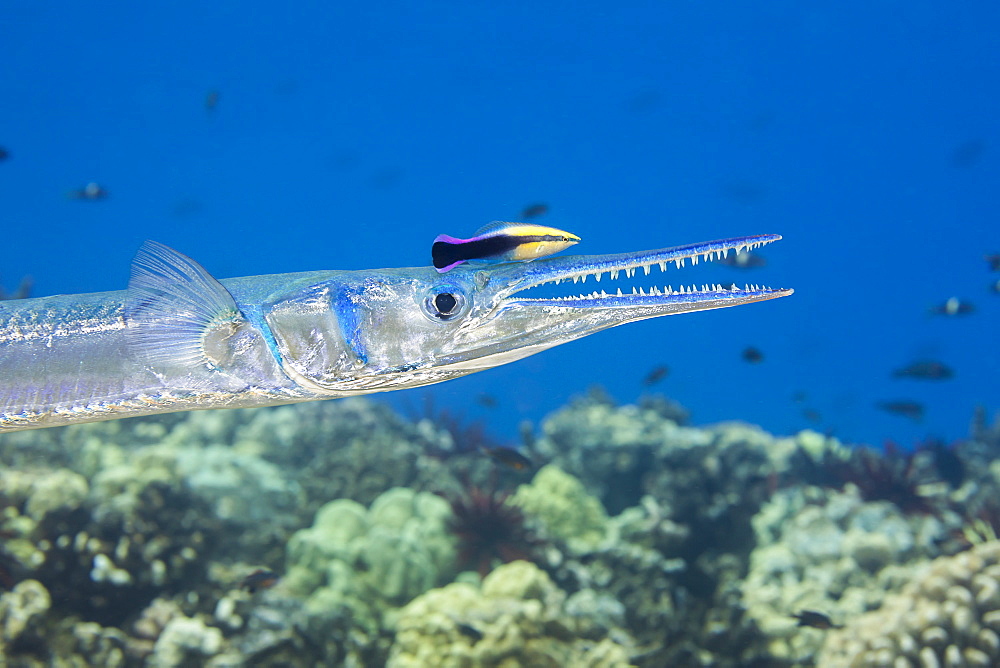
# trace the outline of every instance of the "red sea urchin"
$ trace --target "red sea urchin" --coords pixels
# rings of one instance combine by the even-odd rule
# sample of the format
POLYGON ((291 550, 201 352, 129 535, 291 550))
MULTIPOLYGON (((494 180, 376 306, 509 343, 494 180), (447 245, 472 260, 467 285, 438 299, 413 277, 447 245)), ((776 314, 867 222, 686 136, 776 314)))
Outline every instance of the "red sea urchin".
POLYGON ((458 559, 460 567, 475 569, 482 577, 492 570, 495 559, 504 563, 520 559, 532 561, 540 542, 526 526, 526 519, 520 508, 508 502, 510 494, 493 489, 486 490, 476 486, 469 486, 464 494, 448 499, 454 516, 449 524, 449 530, 458 538, 458 559))

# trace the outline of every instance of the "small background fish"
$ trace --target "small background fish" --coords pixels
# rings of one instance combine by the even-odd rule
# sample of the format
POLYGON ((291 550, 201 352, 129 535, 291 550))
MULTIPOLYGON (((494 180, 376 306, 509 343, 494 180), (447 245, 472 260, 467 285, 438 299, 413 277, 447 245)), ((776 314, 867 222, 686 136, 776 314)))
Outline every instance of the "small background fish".
POLYGON ((909 418, 917 422, 921 421, 924 415, 924 409, 923 405, 917 402, 908 400, 896 400, 892 401, 885 401, 877 402, 876 406, 882 410, 889 413, 909 418))
POLYGON ((942 304, 931 307, 929 311, 933 315, 956 316, 967 315, 975 312, 975 306, 970 302, 954 297, 952 297, 942 304))
POLYGON ((521 218, 526 220, 544 216, 549 210, 549 206, 544 203, 537 203, 526 206, 521 213, 521 218))
POLYGON ((951 378, 955 375, 951 368, 941 362, 932 360, 921 360, 895 370, 891 373, 893 378, 903 378, 927 380, 946 380, 951 378))

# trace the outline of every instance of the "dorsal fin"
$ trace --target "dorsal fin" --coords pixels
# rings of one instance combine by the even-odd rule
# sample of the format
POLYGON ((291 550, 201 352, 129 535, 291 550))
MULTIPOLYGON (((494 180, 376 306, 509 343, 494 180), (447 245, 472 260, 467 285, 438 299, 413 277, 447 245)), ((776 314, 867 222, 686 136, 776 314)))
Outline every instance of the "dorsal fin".
POLYGON ((520 223, 516 223, 501 221, 493 221, 477 229, 474 237, 477 237, 493 233, 501 232, 515 226, 520 225, 520 223))
POLYGON ((215 368, 217 359, 212 349, 234 332, 245 319, 228 290, 195 261, 163 244, 147 240, 140 248, 133 260, 126 304, 126 318, 129 324, 130 345, 141 360, 157 364, 215 368))

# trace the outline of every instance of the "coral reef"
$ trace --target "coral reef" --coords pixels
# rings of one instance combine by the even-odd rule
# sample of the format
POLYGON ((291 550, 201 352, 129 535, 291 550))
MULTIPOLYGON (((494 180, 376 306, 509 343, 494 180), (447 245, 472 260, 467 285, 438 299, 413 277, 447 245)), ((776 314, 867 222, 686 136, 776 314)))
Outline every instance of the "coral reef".
POLYGON ((288 570, 284 584, 294 593, 306 597, 307 626, 313 628, 340 624, 345 616, 351 621, 353 634, 366 634, 372 643, 387 642, 392 626, 391 615, 396 608, 454 575, 455 550, 447 528, 450 510, 446 501, 435 495, 406 488, 393 488, 375 499, 370 509, 348 499, 338 499, 323 506, 317 513, 313 526, 295 533, 288 544, 288 570))
POLYGON ((512 504, 519 506, 529 515, 541 521, 548 535, 567 543, 598 544, 604 537, 608 520, 600 501, 589 495, 581 482, 554 465, 547 465, 538 471, 531 483, 520 486, 510 500, 512 504))
POLYGON ((460 568, 472 568, 484 577, 498 561, 504 563, 520 559, 529 560, 536 558, 541 542, 529 528, 526 516, 519 507, 511 503, 509 493, 497 490, 493 487, 487 489, 471 486, 462 493, 448 498, 452 514, 447 527, 457 540, 457 562, 460 568))
POLYGON ((890 666, 902 668, 908 666, 995 666, 1000 664, 1000 542, 993 541, 954 556, 938 558, 925 567, 916 571, 899 593, 888 596, 878 610, 852 618, 844 629, 831 632, 827 638, 817 665, 831 668, 846 667, 890 666))
MULTIPOLYGON (((654 408, 634 406, 617 407, 601 400, 581 400, 547 418, 542 425, 542 434, 533 447, 542 458, 581 480, 587 490, 596 495, 611 515, 638 504, 644 495, 653 496, 672 516, 699 527, 698 540, 716 547, 746 545, 751 537, 749 519, 769 493, 769 480, 781 471, 784 453, 795 445, 777 445, 773 437, 749 425, 730 423, 699 429, 681 426, 654 408)), ((701 549, 692 542, 691 549, 701 549)))
POLYGON ((393 488, 375 499, 370 510, 351 500, 339 499, 328 503, 318 511, 313 526, 294 533, 288 544, 289 573, 286 579, 289 586, 301 593, 315 593, 316 589, 333 587, 344 593, 353 588, 366 599, 374 597, 399 605, 435 585, 453 568, 454 548, 446 527, 450 512, 447 502, 435 495, 406 488, 393 488))
POLYGON ((863 502, 857 488, 848 485, 844 492, 814 487, 792 487, 779 491, 753 519, 757 546, 750 555, 750 570, 740 587, 748 613, 767 637, 769 654, 777 658, 800 663, 810 660, 823 641, 823 631, 799 627, 791 615, 805 609, 823 611, 839 624, 879 605, 888 593, 899 587, 913 571, 941 552, 939 547, 959 520, 953 516, 949 522, 933 515, 907 514, 889 501, 863 502))
POLYGON ((453 474, 442 460, 442 454, 456 448, 447 430, 427 420, 415 424, 407 423, 385 406, 362 399, 349 399, 339 401, 303 404, 247 413, 248 419, 233 429, 231 437, 234 448, 246 447, 281 468, 289 478, 300 481, 306 496, 302 509, 310 515, 321 505, 332 498, 348 498, 365 505, 371 504, 377 496, 394 487, 407 487, 416 491, 447 491, 459 488, 453 474))
POLYGON ((661 398, 646 397, 639 406, 616 406, 594 393, 548 417, 523 448, 539 469, 504 467, 477 449, 489 435, 440 411, 407 423, 382 406, 358 399, 248 411, 211 411, 0 435, 0 655, 5 665, 212 666, 415 665, 758 666, 814 665, 823 638, 830 638, 819 665, 924 665, 991 660, 999 612, 988 585, 1000 575, 995 538, 1000 528, 1000 465, 992 426, 957 444, 925 443, 912 453, 856 451, 813 431, 779 439, 745 423, 690 427, 681 408, 661 398), (864 630, 800 627, 793 614, 816 609, 840 625, 877 608, 864 630), (914 627, 894 595, 909 599, 939 630, 914 627), (248 587, 248 574, 267 572, 267 583, 248 587), (889 642, 866 629, 884 625, 889 642), (971 547, 954 561, 931 561, 971 547))
POLYGON ((0 597, 0 655, 10 654, 42 642, 43 621, 52 604, 51 596, 42 584, 34 580, 24 580, 16 585, 13 589, 0 597))
POLYGON ((411 602, 400 612, 395 642, 387 664, 388 668, 404 668, 480 666, 485 668, 511 666, 572 666, 602 668, 629 666, 633 643, 627 632, 623 630, 623 607, 613 598, 588 590, 567 597, 544 572, 528 562, 517 561, 498 567, 484 579, 481 586, 460 582, 427 592, 411 602))

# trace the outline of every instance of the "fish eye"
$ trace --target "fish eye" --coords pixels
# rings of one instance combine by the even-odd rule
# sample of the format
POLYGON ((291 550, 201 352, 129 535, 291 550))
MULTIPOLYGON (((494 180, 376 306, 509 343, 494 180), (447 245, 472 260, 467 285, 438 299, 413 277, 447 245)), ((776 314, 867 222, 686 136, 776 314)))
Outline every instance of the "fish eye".
POLYGON ((439 286, 429 292, 424 301, 425 312, 433 318, 448 321, 463 313, 466 302, 465 297, 459 289, 453 286, 439 286))

